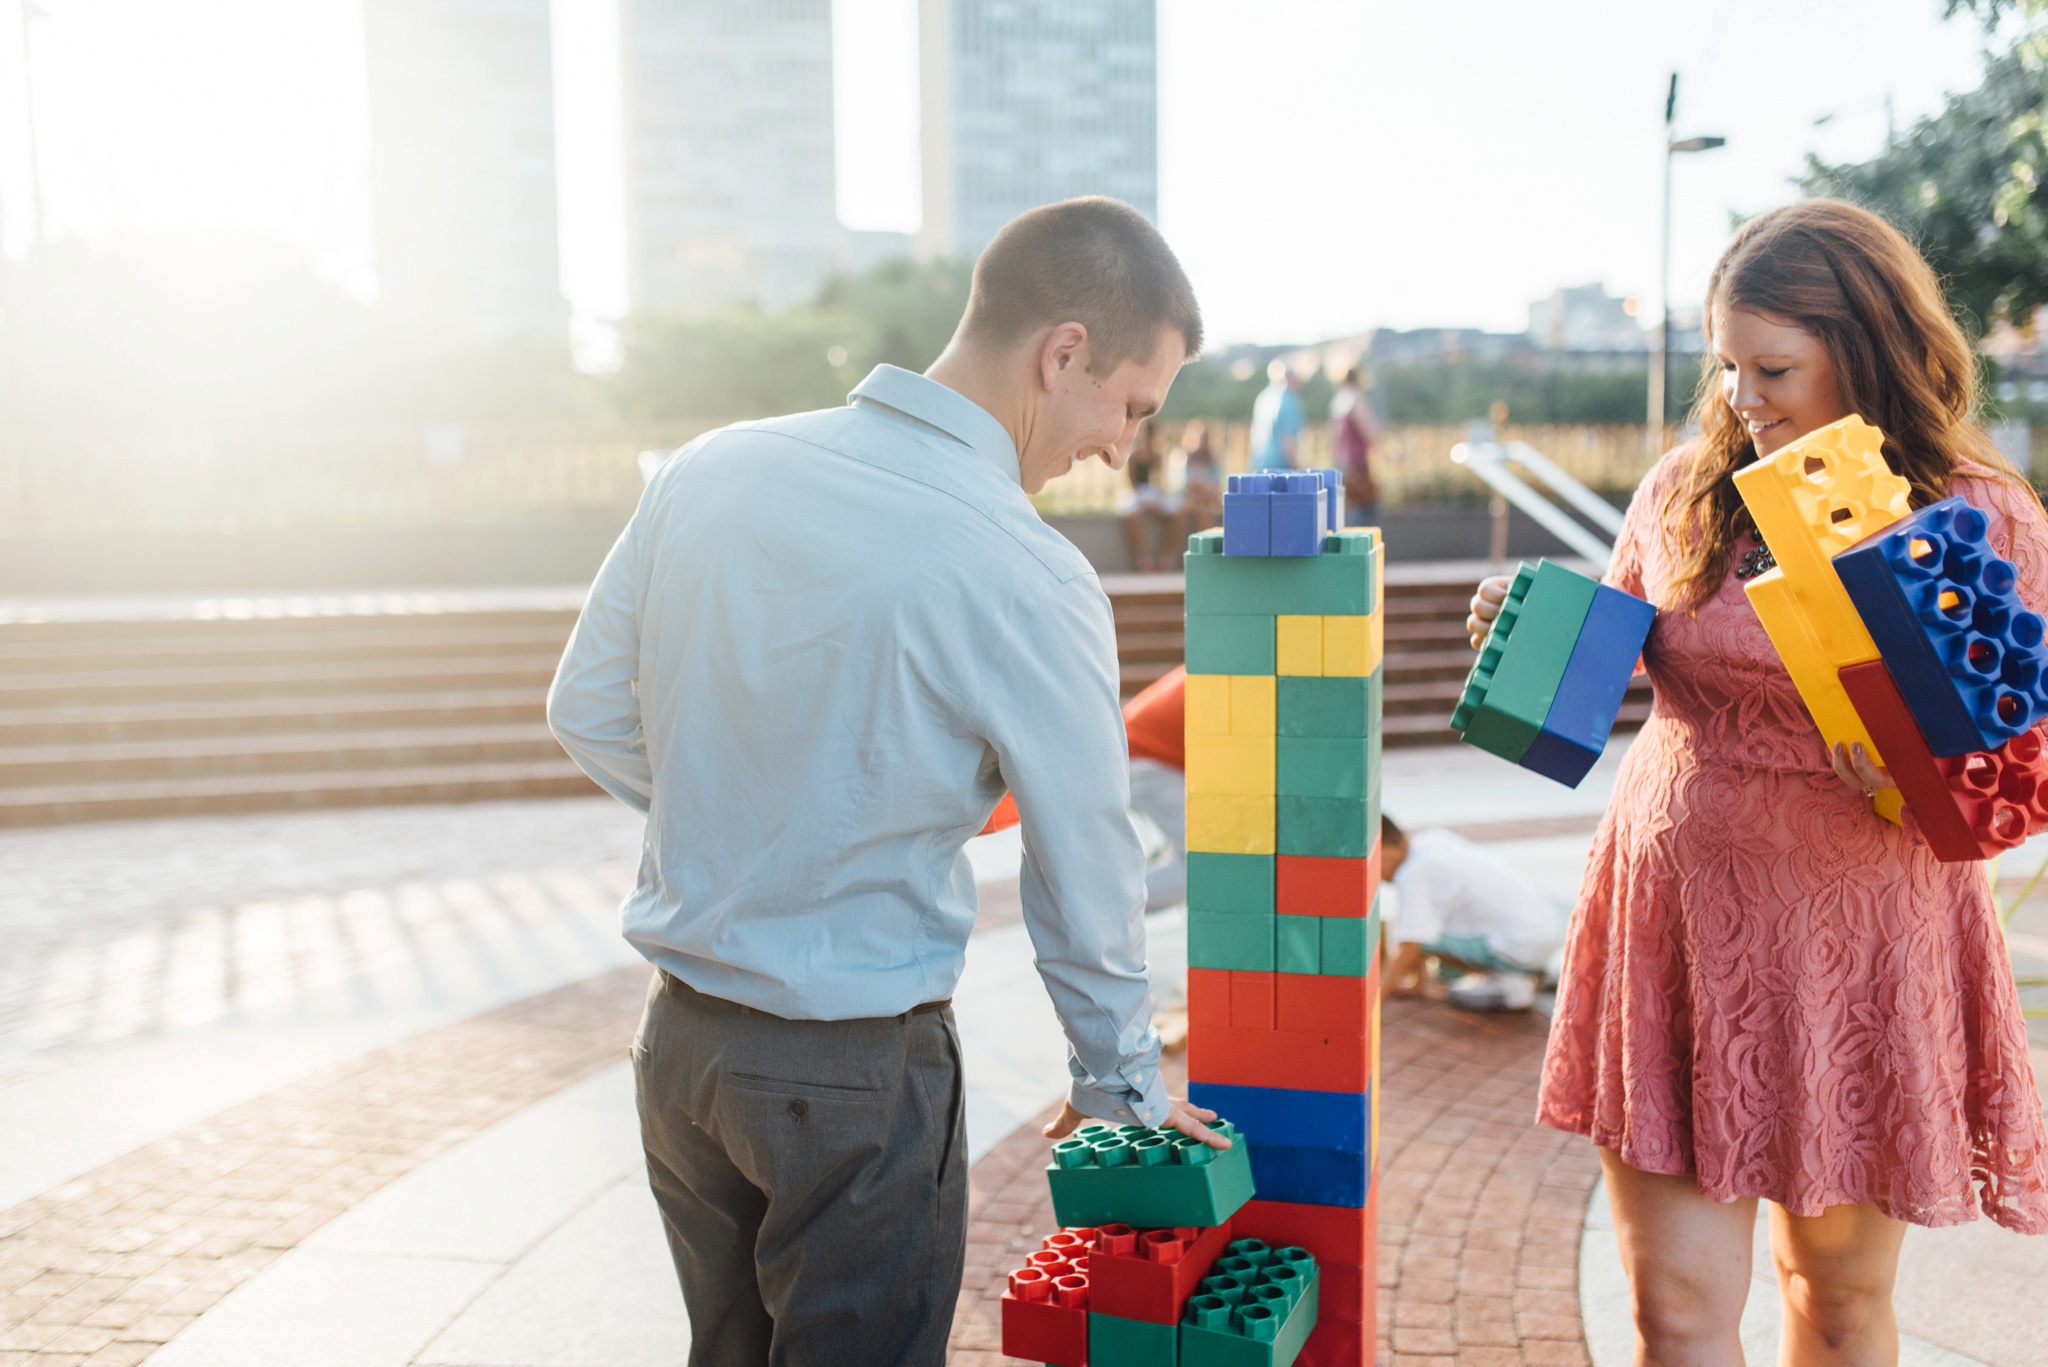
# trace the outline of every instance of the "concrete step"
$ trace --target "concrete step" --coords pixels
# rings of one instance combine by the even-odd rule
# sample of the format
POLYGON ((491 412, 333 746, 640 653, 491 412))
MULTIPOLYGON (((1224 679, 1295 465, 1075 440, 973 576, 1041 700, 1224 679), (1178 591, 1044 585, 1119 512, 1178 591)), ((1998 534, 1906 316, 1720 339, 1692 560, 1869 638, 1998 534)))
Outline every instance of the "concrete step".
POLYGON ((0 826, 29 826, 63 822, 364 805, 387 805, 590 794, 600 792, 567 757, 551 760, 376 770, 341 770, 312 773, 266 774, 99 784, 65 784, 0 790, 0 826))
POLYGON ((442 727, 312 733, 290 733, 0 747, 0 789, 241 775, 307 773, 332 770, 415 769, 486 763, 510 763, 561 758, 563 752, 543 722, 490 725, 464 724, 442 727))
POLYGON ((542 654, 478 656, 448 660, 414 658, 183 667, 55 673, 15 677, 0 676, 0 711, 91 702, 195 701, 241 697, 338 695, 356 692, 451 690, 520 686, 546 690, 558 661, 542 654))
POLYGON ((210 640, 155 636, 33 641, 8 640, 6 652, 0 654, 0 676, 162 669, 179 669, 300 663, 338 659, 359 660, 418 658, 451 659, 513 655, 558 659, 569 636, 567 623, 523 627, 488 625, 431 630, 347 630, 339 628, 298 632, 290 635, 232 634, 210 640))
POLYGON ((316 732, 543 721, 545 696, 528 687, 437 692, 365 693, 326 697, 245 698, 188 702, 85 704, 0 711, 0 746, 85 743, 316 732))

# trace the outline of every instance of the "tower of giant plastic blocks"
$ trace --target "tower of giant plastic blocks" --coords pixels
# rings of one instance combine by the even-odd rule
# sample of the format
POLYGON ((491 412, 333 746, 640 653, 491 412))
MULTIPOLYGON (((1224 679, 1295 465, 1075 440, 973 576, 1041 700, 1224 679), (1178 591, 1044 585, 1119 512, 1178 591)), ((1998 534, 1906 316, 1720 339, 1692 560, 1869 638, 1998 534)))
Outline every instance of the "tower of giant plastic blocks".
POLYGON ((1235 1234, 1310 1250, 1320 1272, 1320 1317, 1299 1358, 1307 1364, 1369 1363, 1374 1339, 1375 1159, 1377 1121, 1380 754, 1383 549, 1377 529, 1340 529, 1335 471, 1232 477, 1221 529, 1192 537, 1186 562, 1186 742, 1191 1100, 1231 1117, 1248 1146, 1257 1195, 1232 1220, 1235 1234))

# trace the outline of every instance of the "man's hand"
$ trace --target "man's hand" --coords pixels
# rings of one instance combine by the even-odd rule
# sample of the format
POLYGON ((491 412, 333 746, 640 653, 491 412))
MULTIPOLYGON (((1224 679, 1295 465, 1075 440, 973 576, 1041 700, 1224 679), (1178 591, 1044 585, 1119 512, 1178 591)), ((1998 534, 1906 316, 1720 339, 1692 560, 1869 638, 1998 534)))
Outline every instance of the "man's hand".
MULTIPOLYGON (((1217 1112, 1195 1106, 1181 1098, 1169 1098, 1171 1110, 1168 1125, 1217 1149, 1229 1149, 1232 1145, 1229 1139, 1207 1128, 1204 1122, 1217 1120, 1217 1112)), ((1047 1138, 1056 1141, 1067 1137, 1089 1118, 1076 1110, 1070 1102, 1065 1102, 1059 1116, 1041 1131, 1047 1138)))
POLYGON ((1386 993, 1391 996, 1403 997, 1417 995, 1423 992, 1427 977, 1427 967, 1420 945, 1412 943, 1402 943, 1386 973, 1386 993))

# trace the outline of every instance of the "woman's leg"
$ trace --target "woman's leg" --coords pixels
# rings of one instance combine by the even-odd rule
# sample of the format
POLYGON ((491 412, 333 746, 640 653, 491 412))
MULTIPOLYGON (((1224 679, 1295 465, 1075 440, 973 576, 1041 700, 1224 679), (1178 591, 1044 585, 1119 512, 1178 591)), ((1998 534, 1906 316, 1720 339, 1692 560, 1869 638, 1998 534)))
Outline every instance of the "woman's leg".
POLYGON ((1887 1217, 1869 1204, 1832 1206, 1816 1217, 1795 1216, 1774 1205, 1770 1209, 1772 1251, 1784 1307, 1780 1360, 1782 1367, 1895 1367, 1900 1352, 1892 1295, 1906 1223, 1887 1217))
POLYGON ((1750 1288, 1755 1209, 1753 1198, 1722 1204, 1703 1194, 1694 1178, 1645 1173, 1626 1165, 1613 1150, 1600 1150, 1622 1260, 1631 1285, 1637 1334, 1636 1367, 1743 1367, 1739 1320, 1750 1288))

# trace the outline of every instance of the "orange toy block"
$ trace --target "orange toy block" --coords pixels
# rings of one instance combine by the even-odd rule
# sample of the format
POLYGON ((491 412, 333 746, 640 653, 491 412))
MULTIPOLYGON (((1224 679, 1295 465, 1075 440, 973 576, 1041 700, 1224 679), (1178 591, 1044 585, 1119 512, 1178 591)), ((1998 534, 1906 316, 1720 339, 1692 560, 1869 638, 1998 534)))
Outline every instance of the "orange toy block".
POLYGON ((1370 1074, 1370 1040, 1361 1034, 1211 1027, 1190 1031, 1188 1073, 1190 1080, 1234 1085, 1364 1093, 1370 1074))
POLYGON ((1276 974, 1257 970, 1230 970, 1230 1026, 1238 1029, 1273 1030, 1276 1023, 1276 974))
POLYGON ((1280 914, 1367 917, 1380 880, 1381 858, 1380 844, 1375 831, 1371 853, 1366 859, 1317 856, 1277 855, 1275 873, 1276 907, 1280 914))
POLYGON ((1189 968, 1187 978, 1188 1019, 1191 1028, 1214 1027, 1227 1029, 1231 1023, 1231 983, 1232 971, 1221 969, 1189 968))
POLYGON ((1279 973, 1275 975, 1277 990, 1277 1026, 1279 1030, 1369 1036, 1372 1026, 1372 1004, 1376 996, 1377 974, 1361 977, 1338 975, 1279 973))

